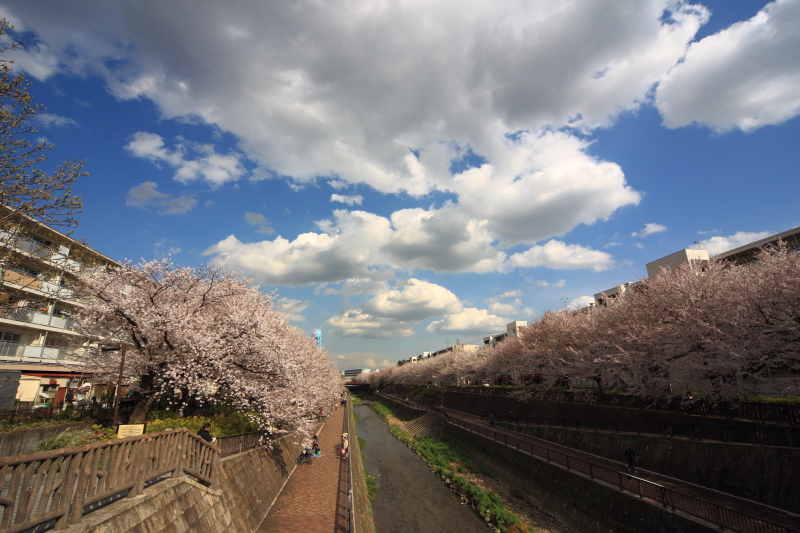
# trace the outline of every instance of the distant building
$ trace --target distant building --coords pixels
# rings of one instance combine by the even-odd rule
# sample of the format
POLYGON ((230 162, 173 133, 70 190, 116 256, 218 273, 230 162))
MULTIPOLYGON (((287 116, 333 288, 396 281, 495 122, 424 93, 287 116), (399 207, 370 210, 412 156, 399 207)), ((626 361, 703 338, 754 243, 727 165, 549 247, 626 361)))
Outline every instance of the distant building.
MULTIPOLYGON (((712 257, 716 259, 720 259, 741 265, 754 261, 762 246, 772 245, 782 242, 791 248, 800 251, 800 226, 788 230, 765 238, 721 253, 712 257)), ((652 262, 646 265, 648 278, 654 277, 663 268, 673 268, 688 262, 699 261, 710 261, 710 256, 707 250, 699 249, 684 249, 652 262)), ((596 305, 603 305, 608 298, 616 298, 637 286, 642 282, 638 281, 623 284, 594 295, 596 305)))
POLYGON ((372 371, 367 368, 362 369, 354 369, 341 371, 341 375, 343 379, 348 380, 348 381, 363 373, 368 373, 372 371))
POLYGON ((484 347, 493 347, 497 344, 504 341, 508 338, 518 336, 521 328, 527 326, 527 321, 516 321, 507 324, 507 329, 503 332, 493 333, 483 338, 484 347))
POLYGON ((318 347, 322 347, 322 333, 320 329, 314 329, 313 332, 316 344, 318 347))

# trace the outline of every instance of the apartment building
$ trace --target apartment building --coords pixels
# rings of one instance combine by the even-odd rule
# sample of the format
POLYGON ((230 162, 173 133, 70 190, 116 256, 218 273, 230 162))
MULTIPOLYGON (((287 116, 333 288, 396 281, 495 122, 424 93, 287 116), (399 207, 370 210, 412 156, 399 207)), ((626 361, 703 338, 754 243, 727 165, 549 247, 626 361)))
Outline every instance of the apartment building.
POLYGON ((0 370, 20 372, 20 380, 16 398, 23 405, 54 404, 62 400, 71 388, 84 393, 89 376, 84 372, 85 340, 73 318, 80 305, 68 285, 83 268, 100 264, 120 264, 88 246, 54 229, 30 219, 24 219, 23 223, 0 228, 0 370))

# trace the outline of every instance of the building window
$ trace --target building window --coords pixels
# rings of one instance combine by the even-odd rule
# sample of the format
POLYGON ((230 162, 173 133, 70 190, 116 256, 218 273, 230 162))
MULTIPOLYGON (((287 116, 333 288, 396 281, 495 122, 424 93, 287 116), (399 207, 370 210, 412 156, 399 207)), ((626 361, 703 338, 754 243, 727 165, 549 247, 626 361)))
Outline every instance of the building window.
POLYGON ((4 332, 0 331, 0 342, 15 343, 19 343, 21 339, 21 335, 16 333, 12 333, 4 332))
POLYGON ((62 339, 58 338, 48 337, 45 343, 45 347, 56 348, 68 348, 70 341, 67 339, 62 339))

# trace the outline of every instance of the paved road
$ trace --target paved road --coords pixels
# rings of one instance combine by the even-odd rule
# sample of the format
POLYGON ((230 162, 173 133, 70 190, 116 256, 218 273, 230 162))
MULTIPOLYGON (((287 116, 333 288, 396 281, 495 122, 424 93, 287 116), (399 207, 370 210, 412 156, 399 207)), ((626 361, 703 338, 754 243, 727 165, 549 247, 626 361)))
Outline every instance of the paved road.
POLYGON ((354 410, 362 419, 356 423, 357 435, 366 441, 366 447, 362 450, 365 469, 377 477, 376 497, 372 502, 375 525, 378 533, 485 533, 489 530, 485 524, 469 506, 461 505, 459 498, 443 485, 423 461, 404 444, 390 434, 385 423, 366 405, 355 405, 354 410))
POLYGON ((256 533, 346 533, 346 491, 345 464, 340 458, 341 437, 343 430, 345 409, 340 408, 334 411, 319 433, 320 446, 323 456, 314 460, 313 464, 304 464, 297 467, 290 477, 276 501, 256 533))

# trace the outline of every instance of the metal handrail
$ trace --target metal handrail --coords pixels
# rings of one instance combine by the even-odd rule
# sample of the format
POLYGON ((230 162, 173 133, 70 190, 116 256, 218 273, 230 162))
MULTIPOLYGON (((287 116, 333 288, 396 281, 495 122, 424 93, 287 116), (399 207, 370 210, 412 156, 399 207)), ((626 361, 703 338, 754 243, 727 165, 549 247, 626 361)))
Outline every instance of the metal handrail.
POLYGON ((221 457, 225 457, 239 453, 243 451, 255 448, 264 444, 265 431, 256 431, 217 437, 215 442, 221 451, 221 457))
MULTIPOLYGON (((666 422, 649 422, 595 419, 578 419, 562 417, 539 417, 504 415, 492 415, 495 422, 513 424, 517 426, 558 427, 565 429, 604 431, 657 435, 671 437, 683 437, 691 439, 788 447, 800 447, 800 428, 781 426, 709 425, 666 422)), ((489 417, 484 415, 478 415, 483 420, 489 417)))
POLYGON ((678 510, 715 524, 721 529, 727 529, 743 533, 798 533, 798 531, 725 507, 701 499, 598 464, 577 456, 548 448, 527 440, 522 439, 468 422, 445 413, 448 422, 456 425, 510 447, 547 461, 565 466, 567 470, 572 470, 617 487, 622 491, 626 490, 644 498, 658 502, 668 509, 678 510))

